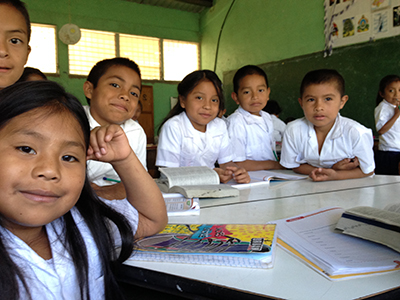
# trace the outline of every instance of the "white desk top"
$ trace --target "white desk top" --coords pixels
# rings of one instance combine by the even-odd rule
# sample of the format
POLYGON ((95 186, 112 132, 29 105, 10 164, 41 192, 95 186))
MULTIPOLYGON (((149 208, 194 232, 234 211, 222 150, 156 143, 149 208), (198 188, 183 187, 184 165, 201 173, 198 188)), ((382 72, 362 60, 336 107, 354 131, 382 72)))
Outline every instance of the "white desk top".
MULTIPOLYGON (((400 176, 376 176, 372 178, 325 182, 297 181, 279 182, 240 191, 240 197, 201 200, 201 212, 199 216, 177 217, 170 218, 169 223, 263 223, 296 215, 328 206, 339 206, 345 208, 363 205, 382 208, 387 204, 400 201, 400 176)), ((129 260, 126 264, 212 283, 254 293, 288 299, 352 299, 377 293, 400 286, 400 272, 351 279, 333 282, 325 278, 280 248, 278 248, 274 267, 270 269, 255 269, 164 263, 140 262, 129 260)))

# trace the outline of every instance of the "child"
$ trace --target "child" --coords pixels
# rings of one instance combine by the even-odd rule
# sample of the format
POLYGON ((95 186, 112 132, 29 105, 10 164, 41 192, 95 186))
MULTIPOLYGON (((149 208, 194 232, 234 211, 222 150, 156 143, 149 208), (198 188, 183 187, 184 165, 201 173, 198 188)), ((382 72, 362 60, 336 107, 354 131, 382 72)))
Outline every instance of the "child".
MULTIPOLYGON (((134 62, 126 58, 117 57, 117 58, 108 59, 98 62, 91 70, 83 87, 86 98, 89 105, 84 107, 88 117, 91 128, 112 124, 117 124, 121 126, 128 138, 130 145, 144 167, 146 168, 146 147, 147 141, 145 133, 142 127, 136 122, 131 119, 134 114, 138 104, 141 90, 141 77, 138 65, 134 62)), ((93 187, 99 196, 108 199, 121 199, 125 198, 124 184, 115 182, 120 180, 116 172, 110 164, 94 161, 88 161, 88 175, 93 187), (104 178, 111 179, 106 181, 104 178)))
POLYGON ((200 70, 191 73, 185 77, 178 86, 179 100, 162 123, 157 152, 156 165, 163 167, 202 166, 207 166, 213 169, 217 160, 221 168, 214 168, 220 177, 220 182, 228 182, 233 176, 238 183, 248 183, 250 180, 248 173, 243 168, 239 168, 232 162, 232 150, 225 122, 217 116, 219 112, 224 106, 224 101, 221 82, 214 72, 207 70, 200 70))
POLYGON ((137 122, 138 122, 138 120, 142 112, 143 108, 142 102, 139 99, 137 107, 133 116, 132 119, 133 120, 137 122))
POLYGON ((399 121, 400 112, 399 108, 400 102, 400 77, 396 75, 387 75, 380 81, 377 99, 377 106, 375 109, 375 119, 376 129, 379 135, 379 152, 378 150, 375 157, 376 169, 376 174, 395 175, 399 175, 400 149, 400 119, 399 121))
POLYGON ((280 114, 282 110, 278 102, 270 99, 267 103, 263 110, 268 113, 270 114, 272 121, 274 129, 274 137, 276 142, 281 142, 282 140, 283 134, 286 128, 286 124, 280 119, 279 118, 279 114, 280 114))
POLYGON ((343 77, 335 70, 322 69, 308 72, 303 79, 300 90, 301 96, 298 100, 303 110, 305 117, 291 122, 287 125, 282 144, 281 163, 285 168, 291 168, 296 172, 309 175, 315 181, 335 180, 366 177, 372 175, 375 167, 373 155, 373 142, 372 131, 353 120, 341 116, 339 113, 349 98, 345 93, 345 86, 343 77))
POLYGON ((247 65, 238 70, 235 75, 233 80, 234 90, 231 95, 233 100, 240 106, 233 114, 228 117, 228 129, 234 151, 234 162, 249 171, 259 170, 278 169, 282 168, 277 160, 275 149, 274 131, 271 116, 262 110, 269 99, 270 89, 268 85, 268 81, 267 76, 261 68, 253 65, 247 65))
POLYGON ((25 67, 22 75, 19 79, 18 82, 27 81, 32 81, 47 80, 47 78, 45 74, 43 73, 38 69, 30 67, 25 67))
POLYGON ((129 146, 123 130, 117 124, 96 128, 91 135, 87 118, 79 100, 67 93, 57 84, 49 81, 20 82, 3 90, 0 95, 0 151, 4 154, 0 158, 2 169, 0 185, 0 257, 2 268, 0 273, 1 299, 122 299, 112 271, 132 254, 134 233, 136 238, 157 233, 165 226, 167 220, 164 201, 160 192, 129 146), (126 186, 128 199, 111 201, 99 199, 94 193, 86 176, 86 158, 110 162, 117 171, 126 186), (122 245, 120 252, 115 250, 122 245))
POLYGON ((18 0, 0 0, 0 90, 15 83, 21 76, 24 70, 24 66, 27 62, 28 56, 31 50, 29 43, 31 31, 30 19, 24 3, 18 0))

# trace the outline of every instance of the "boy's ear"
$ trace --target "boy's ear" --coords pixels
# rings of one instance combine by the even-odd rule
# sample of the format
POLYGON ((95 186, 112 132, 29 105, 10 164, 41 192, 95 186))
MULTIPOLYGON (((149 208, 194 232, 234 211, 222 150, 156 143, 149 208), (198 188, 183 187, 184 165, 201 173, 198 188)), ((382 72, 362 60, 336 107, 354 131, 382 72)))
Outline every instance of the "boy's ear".
POLYGON ((302 102, 302 98, 298 98, 298 101, 301 107, 303 107, 302 102))
POLYGON ((181 107, 184 108, 185 108, 185 100, 183 96, 179 95, 178 97, 178 101, 179 101, 181 107))
POLYGON ((93 89, 93 84, 91 82, 87 81, 86 81, 83 86, 84 93, 85 95, 88 99, 92 99, 93 89))
POLYGON ((25 63, 25 65, 28 60, 29 56, 29 55, 31 51, 31 47, 29 44, 27 50, 27 55, 25 63))
POLYGON ((236 104, 240 105, 237 95, 235 92, 233 92, 231 93, 231 97, 235 102, 236 104))
POLYGON ((341 98, 341 102, 340 109, 342 109, 348 100, 349 96, 348 98, 348 95, 346 95, 341 98))

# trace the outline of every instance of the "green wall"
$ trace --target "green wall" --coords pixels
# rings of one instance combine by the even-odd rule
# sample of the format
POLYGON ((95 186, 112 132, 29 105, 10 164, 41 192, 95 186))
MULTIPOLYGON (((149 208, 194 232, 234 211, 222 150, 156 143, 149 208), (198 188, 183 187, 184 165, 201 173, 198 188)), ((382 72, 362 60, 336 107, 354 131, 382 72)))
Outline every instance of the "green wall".
MULTIPOLYGON (((140 4, 122 0, 23 0, 27 5, 32 22, 56 25, 58 30, 65 24, 71 22, 82 28, 156 37, 162 38, 200 42, 199 25, 200 14, 198 14, 140 4)), ((58 40, 58 54, 59 76, 49 76, 50 79, 58 82, 80 99, 82 103, 86 103, 82 90, 82 86, 85 80, 84 78, 70 78, 68 74, 68 46, 58 40)), ((154 102, 154 124, 158 125, 169 111, 170 107, 170 96, 177 96, 176 87, 178 83, 174 82, 143 81, 144 84, 153 86, 154 102)))
MULTIPOLYGON (((335 68, 344 76, 346 83, 346 89, 350 99, 342 111, 342 115, 352 118, 375 131, 373 113, 379 81, 384 76, 391 73, 398 74, 400 62, 396 55, 400 45, 400 37, 395 37, 334 49, 332 56, 324 58, 323 53, 324 46, 323 21, 324 16, 323 1, 307 1, 285 0, 276 1, 264 0, 236 0, 227 18, 221 37, 216 72, 223 80, 228 113, 232 112, 237 106, 230 97, 232 90, 232 78, 237 69, 247 64, 254 64, 259 65, 266 71, 269 78, 271 89, 271 99, 275 99, 281 104, 283 111, 280 117, 284 119, 290 116, 297 117, 303 116, 302 110, 297 102, 299 95, 299 88, 302 78, 308 71, 319 68, 335 68)), ((203 67, 213 70, 218 37, 223 20, 233 0, 217 0, 214 7, 202 14, 200 25, 202 36, 202 59, 203 67)))

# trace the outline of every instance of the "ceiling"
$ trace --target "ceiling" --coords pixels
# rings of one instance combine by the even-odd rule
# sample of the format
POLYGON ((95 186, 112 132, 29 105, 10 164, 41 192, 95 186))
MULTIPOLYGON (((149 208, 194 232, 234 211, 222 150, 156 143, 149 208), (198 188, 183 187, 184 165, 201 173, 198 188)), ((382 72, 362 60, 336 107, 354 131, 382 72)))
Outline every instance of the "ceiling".
POLYGON ((158 6, 161 7, 173 9, 185 11, 197 13, 199 13, 205 9, 208 8, 212 7, 213 3, 213 0, 123 0, 126 1, 133 2, 146 5, 158 6))

